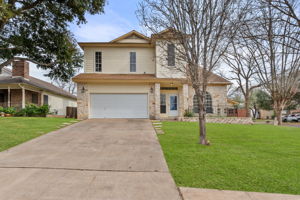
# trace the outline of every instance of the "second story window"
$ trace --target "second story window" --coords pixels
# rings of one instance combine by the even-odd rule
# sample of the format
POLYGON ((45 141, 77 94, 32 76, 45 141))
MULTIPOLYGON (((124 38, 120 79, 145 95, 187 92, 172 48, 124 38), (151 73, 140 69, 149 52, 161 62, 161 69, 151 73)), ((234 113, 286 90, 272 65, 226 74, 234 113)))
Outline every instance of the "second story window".
POLYGON ((167 57, 168 62, 168 66, 175 66, 175 45, 173 44, 168 44, 167 50, 167 54, 168 58, 167 57))
POLYGON ((136 52, 130 52, 130 72, 136 72, 136 52))
POLYGON ((95 71, 97 72, 101 72, 102 70, 102 52, 95 52, 95 71))

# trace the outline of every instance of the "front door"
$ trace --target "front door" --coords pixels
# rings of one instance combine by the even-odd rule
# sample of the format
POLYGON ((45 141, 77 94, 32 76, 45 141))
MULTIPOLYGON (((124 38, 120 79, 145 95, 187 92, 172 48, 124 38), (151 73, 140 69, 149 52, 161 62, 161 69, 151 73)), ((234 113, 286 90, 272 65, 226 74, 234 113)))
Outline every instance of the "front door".
POLYGON ((170 102, 169 115, 170 116, 178 116, 178 95, 176 94, 170 94, 169 98, 170 102))

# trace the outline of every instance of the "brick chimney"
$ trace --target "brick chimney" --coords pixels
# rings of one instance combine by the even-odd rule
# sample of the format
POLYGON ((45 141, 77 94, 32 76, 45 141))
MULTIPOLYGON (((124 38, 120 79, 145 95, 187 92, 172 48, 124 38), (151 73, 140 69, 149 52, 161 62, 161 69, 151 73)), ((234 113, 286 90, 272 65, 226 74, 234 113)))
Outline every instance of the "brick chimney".
POLYGON ((12 76, 21 76, 25 78, 29 78, 29 63, 25 61, 15 61, 12 68, 12 76))

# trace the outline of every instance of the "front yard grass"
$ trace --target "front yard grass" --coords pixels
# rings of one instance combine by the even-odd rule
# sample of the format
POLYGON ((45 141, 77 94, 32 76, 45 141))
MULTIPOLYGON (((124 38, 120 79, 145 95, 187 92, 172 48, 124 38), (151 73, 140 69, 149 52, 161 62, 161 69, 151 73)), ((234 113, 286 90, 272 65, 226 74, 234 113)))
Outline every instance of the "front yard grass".
POLYGON ((63 123, 73 123, 77 121, 75 119, 57 118, 49 118, 27 117, 4 117, 6 118, 0 117, 0 152, 14 146, 44 134, 55 130, 59 129, 63 123))
POLYGON ((163 122, 164 135, 159 135, 159 139, 161 144, 170 170, 178 186, 231 190, 236 190, 277 193, 300 194, 300 128, 290 127, 277 127, 270 125, 245 125, 223 124, 207 124, 208 138, 212 144, 211 146, 203 146, 198 144, 198 130, 197 123, 193 122, 163 122))

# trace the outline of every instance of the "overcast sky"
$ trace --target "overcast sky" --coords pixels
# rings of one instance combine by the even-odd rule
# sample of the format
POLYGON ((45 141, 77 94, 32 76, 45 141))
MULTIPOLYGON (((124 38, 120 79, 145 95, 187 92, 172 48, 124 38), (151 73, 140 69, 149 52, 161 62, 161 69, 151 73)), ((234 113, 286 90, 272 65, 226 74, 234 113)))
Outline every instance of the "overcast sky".
MULTIPOLYGON (((86 15, 87 23, 79 26, 75 24, 70 24, 70 29, 73 34, 78 42, 106 42, 111 40, 115 38, 132 30, 142 31, 140 27, 137 19, 135 13, 139 0, 108 0, 107 4, 104 9, 106 13, 99 15, 86 15)), ((47 77, 43 76, 46 72, 42 70, 37 69, 32 63, 30 66, 30 75, 44 80, 51 81, 47 77)))

